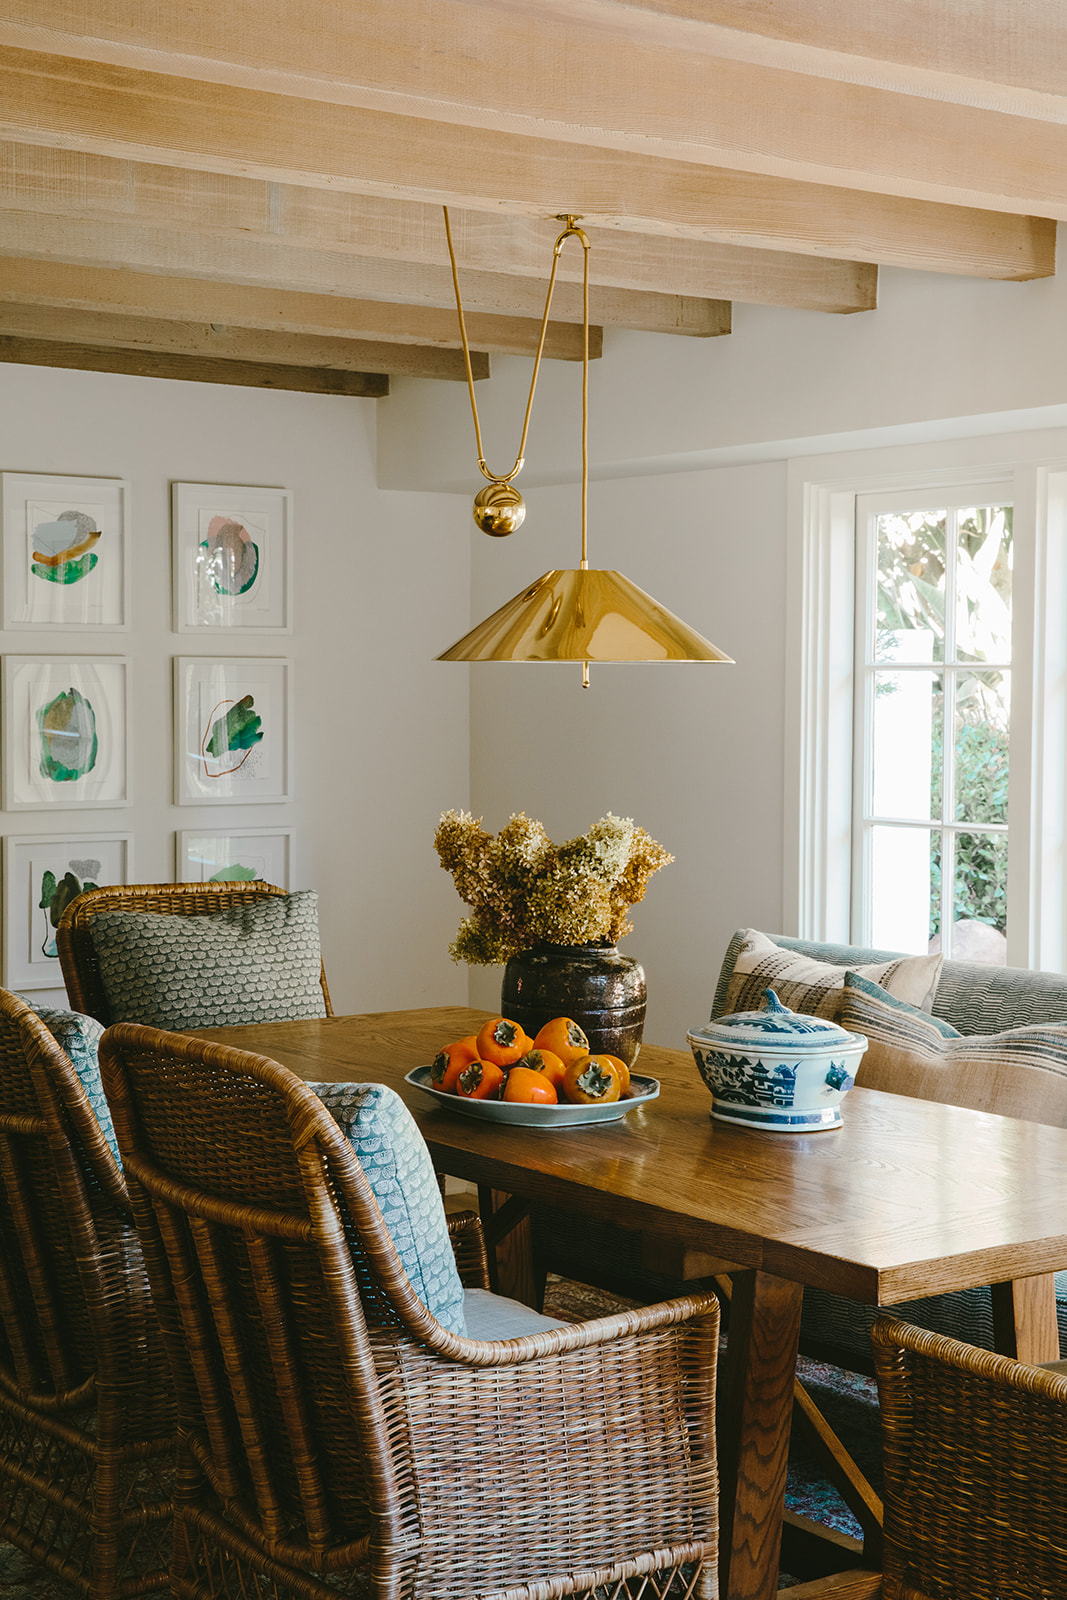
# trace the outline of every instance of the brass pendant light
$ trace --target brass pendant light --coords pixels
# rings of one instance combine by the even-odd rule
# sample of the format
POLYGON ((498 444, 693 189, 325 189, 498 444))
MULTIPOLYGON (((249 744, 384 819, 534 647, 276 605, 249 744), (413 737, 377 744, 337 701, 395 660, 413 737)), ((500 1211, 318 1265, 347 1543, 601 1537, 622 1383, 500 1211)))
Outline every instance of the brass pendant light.
POLYGON ((513 481, 524 465, 524 453, 559 258, 567 238, 578 238, 584 251, 583 300, 581 528, 581 567, 546 573, 436 658, 449 661, 581 662, 583 687, 589 687, 589 663, 682 661, 732 663, 731 659, 617 571, 589 569, 587 557, 589 319, 589 240, 572 214, 557 218, 565 224, 554 246, 550 280, 517 459, 508 474, 493 474, 484 458, 471 363, 447 207, 445 223, 480 469, 488 482, 474 500, 473 515, 478 526, 491 536, 505 536, 518 529, 525 517, 525 504, 513 481))

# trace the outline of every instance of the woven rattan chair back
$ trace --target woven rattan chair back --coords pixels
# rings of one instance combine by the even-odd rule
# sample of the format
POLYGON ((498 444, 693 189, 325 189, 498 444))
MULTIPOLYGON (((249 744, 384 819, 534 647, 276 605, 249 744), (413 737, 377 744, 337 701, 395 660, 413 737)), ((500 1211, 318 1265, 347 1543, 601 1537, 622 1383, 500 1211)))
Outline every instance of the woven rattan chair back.
POLYGON ((1067 1540, 1063 1537, 1067 1503, 1067 1377, 889 1319, 875 1323, 872 1334, 882 1416, 885 1482, 883 1600, 1050 1600, 1067 1595, 1067 1540))
MULTIPOLYGON (((687 1575, 685 1586, 672 1590, 670 1573, 654 1593, 713 1595, 716 1504, 712 1409, 718 1307, 705 1296, 572 1329, 490 1346, 443 1330, 411 1289, 362 1168, 336 1122, 306 1085, 277 1062, 195 1039, 123 1023, 108 1030, 100 1048, 103 1071, 147 1263, 174 1369, 180 1415, 173 1585, 186 1600, 238 1600, 252 1594, 330 1600, 340 1591, 385 1600, 469 1600, 506 1591, 519 1600, 536 1579, 558 1583, 537 1593, 592 1595, 598 1575, 615 1573, 617 1596, 649 1592, 627 1577, 664 1567, 687 1575), (567 1486, 551 1506, 546 1488, 558 1471, 567 1486), (648 1425, 641 1429, 628 1413, 649 1409, 648 1425), (618 1429, 605 1421, 608 1393, 618 1429), (527 1515, 531 1493, 545 1511, 527 1515)), ((478 1245, 472 1256, 475 1281, 485 1283, 485 1255, 476 1218, 478 1245)))
MULTIPOLYGON (((116 911, 182 915, 206 915, 225 911, 254 902, 265 895, 285 895, 285 889, 260 881, 225 883, 163 884, 108 886, 86 891, 74 899, 64 911, 57 930, 56 941, 62 971, 71 1007, 108 1025, 112 1020, 90 927, 93 917, 104 912, 116 911)), ((320 980, 327 1015, 334 1015, 323 965, 320 980)))
POLYGON ((0 1535, 98 1600, 145 1594, 165 1589, 169 1569, 174 1415, 170 1378, 121 1173, 70 1061, 40 1020, 15 996, 0 989, 0 1535))

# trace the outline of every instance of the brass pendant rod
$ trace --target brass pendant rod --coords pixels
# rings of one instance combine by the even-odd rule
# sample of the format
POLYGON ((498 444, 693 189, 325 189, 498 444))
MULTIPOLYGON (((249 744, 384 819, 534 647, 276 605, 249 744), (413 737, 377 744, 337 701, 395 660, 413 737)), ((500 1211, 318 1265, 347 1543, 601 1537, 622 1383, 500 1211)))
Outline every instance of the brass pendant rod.
POLYGON ((581 238, 585 251, 585 283, 584 316, 585 329, 584 362, 588 367, 588 262, 589 242, 583 232, 574 226, 575 219, 569 216, 557 220, 565 220, 567 225, 554 244, 552 266, 517 458, 513 467, 507 474, 493 473, 485 461, 469 348, 448 209, 446 205, 443 209, 446 235, 471 408, 480 470, 489 483, 511 483, 524 466, 524 455, 536 388, 547 332, 557 270, 564 240, 572 235, 581 238))

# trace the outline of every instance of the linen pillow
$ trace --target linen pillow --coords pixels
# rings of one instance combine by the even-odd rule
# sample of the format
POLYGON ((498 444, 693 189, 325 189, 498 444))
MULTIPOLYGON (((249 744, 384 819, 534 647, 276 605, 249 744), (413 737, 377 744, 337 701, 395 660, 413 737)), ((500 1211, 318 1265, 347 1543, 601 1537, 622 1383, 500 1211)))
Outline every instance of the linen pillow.
POLYGON ((456 1334, 465 1335, 464 1291, 456 1266, 437 1178, 423 1137, 402 1098, 388 1086, 370 1083, 312 1083, 308 1085, 331 1113, 351 1145, 365 1173, 413 1289, 441 1325, 456 1334))
POLYGON ((217 914, 191 915, 133 912, 103 912, 88 924, 112 1021, 136 1022, 172 1031, 323 1017, 326 1013, 320 981, 321 961, 317 919, 318 895, 311 890, 284 896, 268 896, 217 914))
POLYGON ((1067 1128, 1067 1025, 1033 1024, 990 1035, 961 1035, 950 1025, 900 1001, 857 973, 846 973, 840 1025, 866 1035, 870 1044, 856 1071, 856 1085, 1067 1128))
POLYGON ((117 1162, 122 1165, 108 1103, 103 1089, 98 1062, 98 1047, 104 1028, 96 1019, 80 1013, 40 1005, 29 996, 19 995, 47 1028, 56 1041, 69 1057, 96 1118, 117 1162))
POLYGON ((943 963, 941 954, 900 958, 851 968, 823 962, 779 946, 766 935, 754 929, 746 929, 728 984, 723 1014, 763 1009, 765 988, 773 988, 782 1004, 793 1010, 839 1021, 845 974, 852 969, 883 986, 891 994, 925 1011, 931 1009, 943 963))

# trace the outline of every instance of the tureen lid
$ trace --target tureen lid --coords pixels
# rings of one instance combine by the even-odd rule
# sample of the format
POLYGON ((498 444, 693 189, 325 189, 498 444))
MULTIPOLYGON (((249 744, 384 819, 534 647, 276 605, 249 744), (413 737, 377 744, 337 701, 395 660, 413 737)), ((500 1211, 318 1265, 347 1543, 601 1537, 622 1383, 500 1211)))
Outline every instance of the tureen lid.
POLYGON ((781 1003, 774 989, 768 988, 763 991, 766 998, 765 1009, 730 1014, 716 1018, 689 1033, 691 1041, 722 1045, 755 1047, 787 1042, 790 1051, 825 1051, 860 1038, 829 1019, 795 1012, 781 1003))

